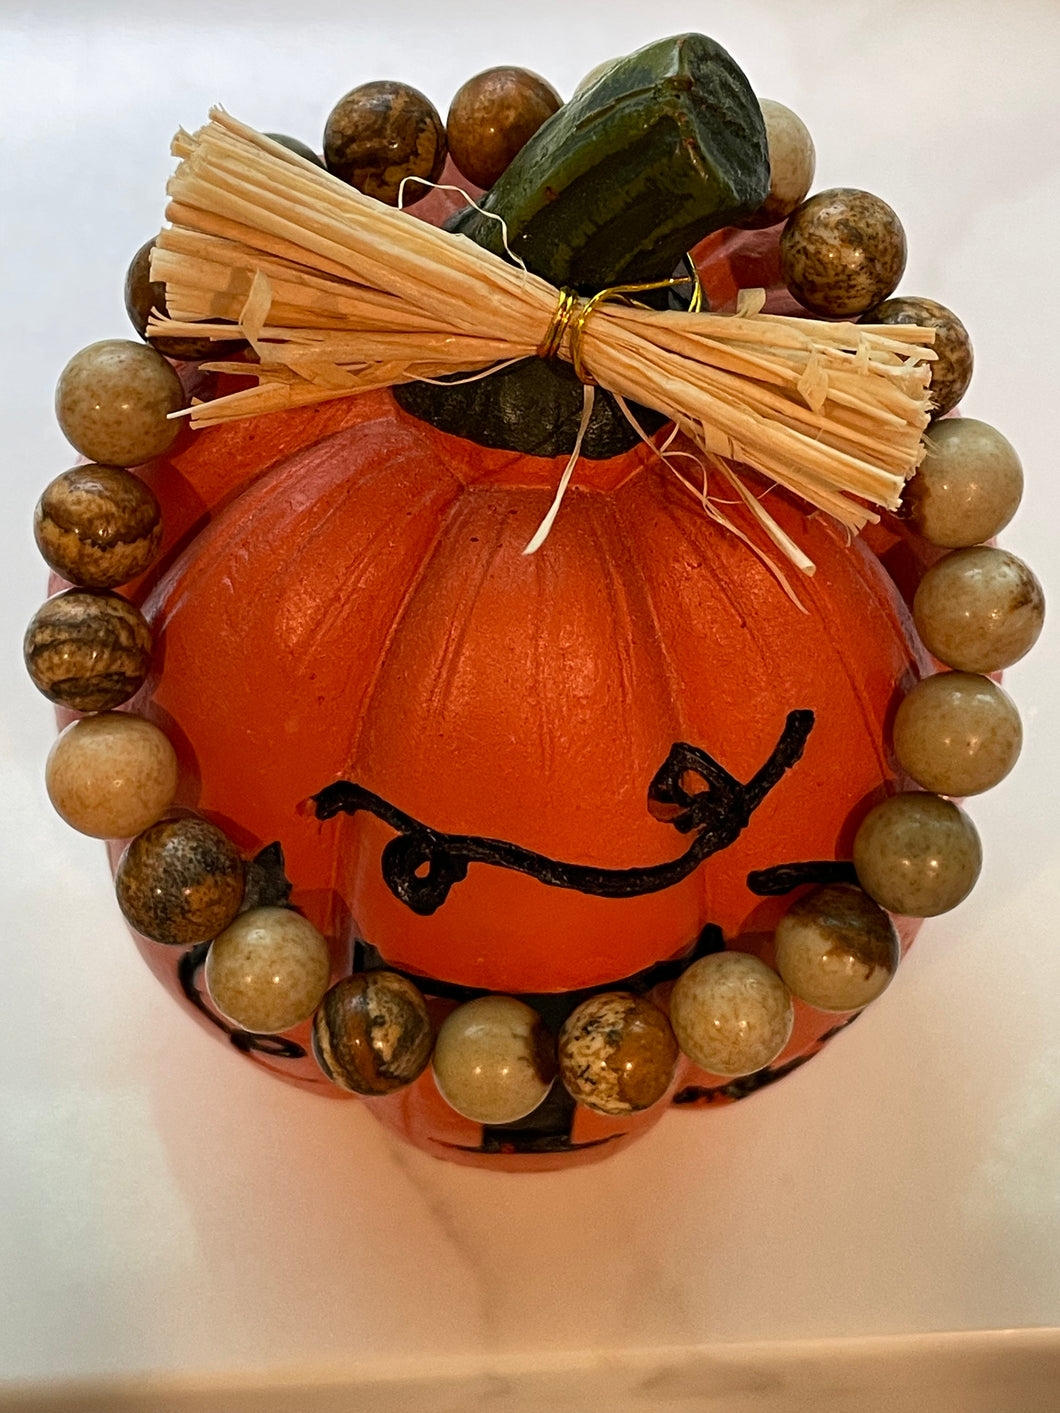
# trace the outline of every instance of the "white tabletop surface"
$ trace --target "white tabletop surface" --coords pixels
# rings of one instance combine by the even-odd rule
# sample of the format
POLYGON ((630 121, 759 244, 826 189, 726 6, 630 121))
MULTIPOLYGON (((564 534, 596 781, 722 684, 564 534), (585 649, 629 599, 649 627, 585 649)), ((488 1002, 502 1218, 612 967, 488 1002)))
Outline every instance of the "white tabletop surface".
POLYGON ((546 74, 566 95, 595 63, 682 28, 710 32, 735 55, 757 90, 800 111, 818 143, 818 186, 861 185, 889 200, 905 221, 911 253, 902 291, 936 297, 963 316, 975 340, 978 367, 964 411, 996 424, 1020 449, 1029 481, 1025 504, 1003 542, 1030 562, 1060 605, 1056 232, 1060 205, 1060 10, 1053 0, 872 3, 568 0, 509 6, 475 0, 287 3, 0 2, 1 446, 5 510, 0 804, 4 817, 0 1115, 0 1380, 335 1367, 351 1360, 392 1371, 443 1355, 511 1359, 750 1342, 1060 1325, 1060 829, 1060 709, 1055 623, 1007 680, 1026 724, 1025 754, 1010 780, 970 807, 986 847, 982 882, 958 911, 927 924, 887 996, 809 1066, 745 1102, 717 1112, 671 1113, 647 1138, 602 1165, 559 1175, 499 1176, 444 1165, 391 1139, 355 1104, 329 1104, 270 1080, 184 1018, 141 964, 114 903, 102 846, 70 831, 49 810, 41 778, 54 721, 20 665, 20 634, 46 590, 29 523, 36 495, 72 458, 50 412, 55 378, 71 352, 100 337, 127 337, 120 287, 129 254, 159 225, 172 131, 200 123, 214 100, 255 125, 314 138, 336 98, 376 76, 411 80, 443 108, 464 78, 493 63, 519 62, 546 74))

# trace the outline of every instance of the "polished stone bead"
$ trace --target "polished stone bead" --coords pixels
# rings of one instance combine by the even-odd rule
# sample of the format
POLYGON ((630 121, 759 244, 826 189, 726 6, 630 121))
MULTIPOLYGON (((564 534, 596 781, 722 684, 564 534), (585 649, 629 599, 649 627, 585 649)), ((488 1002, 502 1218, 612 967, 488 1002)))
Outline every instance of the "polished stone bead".
MULTIPOLYGON (((168 315, 165 286, 162 281, 152 281, 150 277, 150 259, 156 242, 153 237, 138 250, 128 268, 125 281, 125 307, 131 323, 139 336, 147 340, 148 321, 152 313, 168 315)), ((195 361, 207 358, 223 358, 246 346, 242 340, 217 341, 204 337, 155 336, 149 339, 149 346, 167 358, 182 361, 195 361)))
POLYGON ((386 1095, 413 1082, 429 1064, 433 1042, 433 1028, 424 998, 414 984, 396 973, 383 970, 346 976, 329 989, 315 1014, 313 1033, 313 1052, 324 1074, 343 1089, 365 1096, 386 1095))
POLYGON ((969 547, 990 540, 1008 524, 1020 503, 1023 491, 1023 472, 1019 458, 1007 438, 987 423, 961 416, 937 422, 925 437, 926 453, 918 469, 907 485, 903 497, 914 526, 930 543, 947 548, 969 547))
POLYGON ((188 817, 157 823, 132 840, 121 859, 115 877, 117 900, 127 921, 142 935, 163 944, 186 946, 212 940, 230 924, 238 913, 244 897, 244 867, 242 858, 224 832, 204 819, 188 817))
POLYGON ((938 660, 955 669, 975 673, 990 673, 1009 667, 1024 656, 1038 639, 1044 620, 1044 596, 1039 581, 1027 565, 1012 553, 989 545, 955 550, 926 571, 912 602, 914 621, 924 645, 938 660))
POLYGON ((769 193, 764 203, 752 216, 738 224, 743 229, 760 229, 774 225, 786 219, 806 198, 814 177, 816 157, 814 145, 810 133, 800 118, 783 104, 770 99, 759 99, 765 124, 771 172, 769 193))
POLYGON ((60 377, 56 392, 56 414, 61 430, 74 447, 91 461, 127 467, 144 463, 168 450, 180 431, 181 422, 168 416, 186 405, 180 379, 162 355, 146 345, 124 340, 105 340, 85 347, 69 361, 60 377))
POLYGON ((70 583, 87 588, 112 588, 128 582, 146 571, 156 559, 163 536, 159 503, 151 488, 137 476, 120 467, 91 464, 66 470, 48 485, 37 504, 34 517, 34 531, 37 545, 50 567, 70 583))
POLYGON ((928 793, 909 792, 895 795, 871 810, 858 829, 853 846, 853 860, 860 885, 882 907, 895 914, 917 917, 933 917, 955 908, 972 890, 981 869, 982 855, 978 834, 968 816, 950 801, 928 793))
POLYGON ((949 671, 924 678, 903 698, 896 715, 893 731, 895 753, 904 770, 925 789, 943 795, 963 797, 987 791, 1006 777, 1018 759, 1022 744, 1022 727, 1017 709, 1010 696, 986 676, 949 671))
POLYGON ((790 994, 777 973, 752 954, 723 950, 693 961, 676 983, 670 1001, 670 1021, 681 1050, 701 1068, 719 1076, 734 1077, 759 1071, 777 1056, 790 1037, 794 1014, 790 994))
POLYGON ((561 1031, 558 1044, 559 1071, 564 1086, 579 1103, 604 1115, 615 1116, 644 1110, 662 1099, 673 1080, 679 1049, 666 1015, 647 998, 620 992, 606 992, 589 997, 568 1018, 561 1031))
POLYGON ((555 1045, 537 1011, 511 996, 487 995, 465 1003, 448 1015, 439 1030, 433 1056, 434 1077, 441 1095, 455 1111, 474 1122, 492 1125, 514 1122, 532 1112, 546 1097, 556 1074, 555 1045))
POLYGON ((847 317, 864 313, 890 295, 901 278, 906 262, 906 236, 897 215, 886 203, 868 192, 847 188, 833 188, 815 195, 796 209, 788 219, 781 240, 781 265, 783 280, 796 300, 811 312, 828 317, 847 317))
POLYGON ((957 406, 969 386, 973 370, 973 352, 969 334, 961 320, 945 306, 928 298, 904 296, 887 300, 864 315, 859 322, 870 324, 913 325, 934 329, 935 337, 932 347, 937 358, 930 364, 932 417, 940 418, 957 406))
MULTIPOLYGON (((397 206, 402 179, 419 176, 432 184, 440 180, 447 153, 445 127, 431 102, 415 88, 401 83, 379 81, 365 84, 346 94, 333 109, 327 121, 324 136, 324 159, 328 170, 363 193, 389 205, 397 206)), ((428 194, 430 187, 421 181, 408 181, 400 202, 407 207, 428 194)))
POLYGON ((897 932, 890 916, 856 885, 840 883, 814 889, 796 901, 777 925, 775 937, 777 971, 792 993, 807 1004, 824 1011, 845 1012, 859 1009, 877 998, 889 984, 900 962, 900 948, 897 932))
POLYGON ((52 804, 67 823, 84 834, 105 839, 125 839, 137 835, 157 821, 173 802, 178 782, 178 766, 173 748, 165 734, 149 721, 129 713, 114 712, 83 718, 70 724, 55 740, 46 763, 46 786, 52 804))
POLYGON ((211 943, 204 970, 207 991, 214 1005, 233 1024, 252 1033, 268 1034, 286 1031, 312 1016, 327 990, 330 973, 329 945, 319 931, 300 914, 284 907, 258 907, 241 914, 211 943))
POLYGON ((140 689, 150 668, 153 643, 151 629, 137 608, 122 597, 109 591, 72 588, 51 597, 35 614, 24 634, 24 659, 33 683, 50 701, 76 711, 104 712, 128 700, 140 689))
POLYGON ((528 140, 561 105, 560 95, 545 80, 529 70, 512 67, 499 67, 485 71, 468 80, 457 92, 450 107, 446 124, 449 152, 459 171, 479 187, 488 188, 494 184, 528 140))
POLYGON ((325 170, 324 162, 308 145, 297 138, 284 134, 273 132, 263 134, 322 170, 325 170))

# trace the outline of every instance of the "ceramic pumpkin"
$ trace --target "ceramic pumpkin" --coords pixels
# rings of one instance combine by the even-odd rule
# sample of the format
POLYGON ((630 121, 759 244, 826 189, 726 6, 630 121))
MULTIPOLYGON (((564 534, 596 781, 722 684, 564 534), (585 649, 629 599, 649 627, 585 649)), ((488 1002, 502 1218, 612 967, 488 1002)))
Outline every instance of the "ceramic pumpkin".
MULTIPOLYGON (((725 949, 774 962, 773 929, 809 884, 852 878, 853 835, 869 809, 908 784, 890 751, 890 724, 899 701, 931 666, 910 621, 909 598, 934 551, 892 516, 861 540, 743 468, 777 522, 818 567, 792 597, 754 543, 758 525, 743 504, 728 508, 729 526, 711 521, 658 450, 685 451, 644 408, 636 433, 600 392, 561 511, 537 553, 524 552, 551 503, 578 429, 582 387, 571 371, 532 359, 472 385, 416 383, 188 434, 140 473, 166 506, 162 560, 124 594, 141 607, 156 636, 152 673, 129 707, 165 730, 181 765, 176 804, 221 827, 253 865, 248 899, 291 904, 329 940, 332 980, 387 969, 417 983, 436 1027, 462 1001, 492 993, 526 999, 554 1033, 587 997, 614 991, 650 996, 664 1012, 674 984, 693 960, 725 949)), ((633 229, 632 253, 601 238, 618 214, 631 221, 642 198, 611 179, 588 223, 577 182, 598 180, 577 161, 547 123, 539 147, 557 175, 547 206, 518 160, 485 201, 506 214, 510 239, 552 277, 590 288, 671 269, 692 227, 709 233, 694 252, 709 306, 725 309, 752 273, 768 286, 768 309, 791 309, 780 279, 779 230, 733 232, 727 222, 758 207, 764 190, 761 115, 730 61, 705 40, 707 58, 736 85, 726 121, 745 146, 742 173, 727 186, 726 154, 711 150, 710 210, 633 229)), ((544 1168, 601 1158, 657 1121, 667 1103, 613 1116, 576 1103, 558 1082, 525 1117, 493 1123, 465 1118, 446 1101, 430 1068, 408 1084, 366 1100, 381 1121, 434 1155, 491 1167, 544 1168)), ((309 1021, 279 1034, 255 1035, 224 1019, 203 985, 208 942, 184 950, 136 937, 149 966, 197 1017, 278 1076, 339 1098, 313 1057, 309 1021)), ((663 1098, 684 1107, 731 1101, 790 1071, 853 1017, 795 1001, 790 1038, 769 1063, 734 1081, 681 1057, 663 1098)), ((611 156, 643 170, 640 119, 608 135, 611 156)), ((679 212, 703 199, 701 178, 664 174, 679 212)), ((484 245, 496 234, 476 211, 456 223, 484 245)), ((209 394, 211 379, 185 368, 190 389, 209 394)), ((919 921, 896 918, 903 949, 919 921)))

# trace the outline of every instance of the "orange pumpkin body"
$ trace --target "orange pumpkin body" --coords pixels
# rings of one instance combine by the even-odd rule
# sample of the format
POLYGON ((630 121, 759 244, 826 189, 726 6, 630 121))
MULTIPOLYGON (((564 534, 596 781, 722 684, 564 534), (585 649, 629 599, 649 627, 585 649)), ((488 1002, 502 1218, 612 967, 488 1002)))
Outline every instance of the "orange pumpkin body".
MULTIPOLYGON (((157 631, 156 673, 133 705, 168 731, 184 766, 180 802, 223 826, 247 854, 279 840, 297 905, 332 941, 335 977, 349 972, 354 939, 370 942, 390 965, 431 982, 510 993, 563 992, 602 986, 689 952, 705 926, 719 927, 728 945, 771 959, 771 929, 791 899, 758 896, 747 875, 792 861, 849 859, 856 823, 896 782, 887 729, 894 706, 925 666, 903 600, 873 551, 773 493, 769 509, 818 564, 816 577, 795 584, 804 612, 737 535, 718 528, 647 446, 603 462, 581 462, 551 534, 537 555, 522 552, 548 507, 564 462, 485 449, 415 420, 384 392, 183 437, 171 456, 147 469, 167 512, 163 569, 133 591, 157 631), (525 873, 474 861, 434 913, 418 916, 385 883, 380 858, 395 831, 370 812, 320 821, 309 800, 338 779, 356 782, 431 829, 510 842, 551 859, 605 870, 640 869, 677 858, 688 840, 649 809, 648 786, 676 741, 702 748, 741 783, 763 768, 792 710, 815 713, 804 753, 763 799, 736 840, 668 888, 631 897, 606 897, 550 885, 525 873)), ((369 1102, 380 1119, 429 1151, 466 1162, 534 1169, 596 1158, 651 1125, 666 1108, 615 1121, 579 1109, 561 1149, 518 1153, 446 1107, 428 1073, 402 1093, 369 1102)), ((303 1026, 286 1049, 250 1054, 285 1077, 337 1095, 315 1068, 303 1026)), ((796 1028, 773 1073, 812 1052, 840 1019, 796 1003, 796 1028)), ((151 967, 207 1021, 211 1009, 171 949, 140 940, 151 967)), ((673 1088, 684 1102, 727 1100, 741 1092, 682 1060, 673 1088)), ((726 504, 726 514, 753 536, 742 509, 726 504)))

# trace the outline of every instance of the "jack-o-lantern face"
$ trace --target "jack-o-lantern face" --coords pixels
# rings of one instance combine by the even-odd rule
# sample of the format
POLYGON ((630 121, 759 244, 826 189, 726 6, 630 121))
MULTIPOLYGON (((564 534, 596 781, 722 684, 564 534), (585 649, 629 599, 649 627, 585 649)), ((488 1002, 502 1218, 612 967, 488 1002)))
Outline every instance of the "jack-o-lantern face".
MULTIPOLYGON (((533 557, 522 553, 548 506, 562 462, 477 447, 414 419, 383 395, 200 435, 157 473, 214 504, 204 525, 176 525, 184 541, 145 603, 160 642, 162 671, 137 702, 172 738, 184 763, 183 802, 224 826, 248 853, 276 840, 282 845, 295 904, 333 940, 336 976, 351 970, 354 940, 365 939, 391 968, 450 987, 533 995, 599 989, 689 953, 711 926, 732 946, 768 952, 768 934, 787 901, 755 890, 755 875, 793 862, 848 859, 856 819, 893 781, 884 728, 891 705, 919 673, 904 607, 876 557, 775 497, 770 509, 818 563, 816 578, 798 583, 800 606, 738 537, 715 526, 647 447, 581 467, 546 545, 533 557), (361 791, 354 814, 335 807, 350 786, 361 791), (228 445, 231 484, 218 484, 228 445)), ((372 1102, 380 1116, 431 1150, 482 1162, 528 1148, 530 1164, 554 1165, 557 1153, 591 1157, 654 1121, 663 1106, 626 1120, 551 1114, 560 1142, 524 1123, 524 1139, 489 1133, 446 1110, 429 1072, 402 1094, 372 1102)), ((778 1068, 812 1048, 832 1020, 802 1015, 778 1068)), ((271 1069, 318 1084, 311 1059, 250 1050, 271 1069)), ((683 1063, 674 1088, 688 1092, 703 1077, 683 1063)), ((153 947, 152 964, 175 981, 173 962, 153 947)), ((184 995, 199 990, 186 963, 184 995)))

